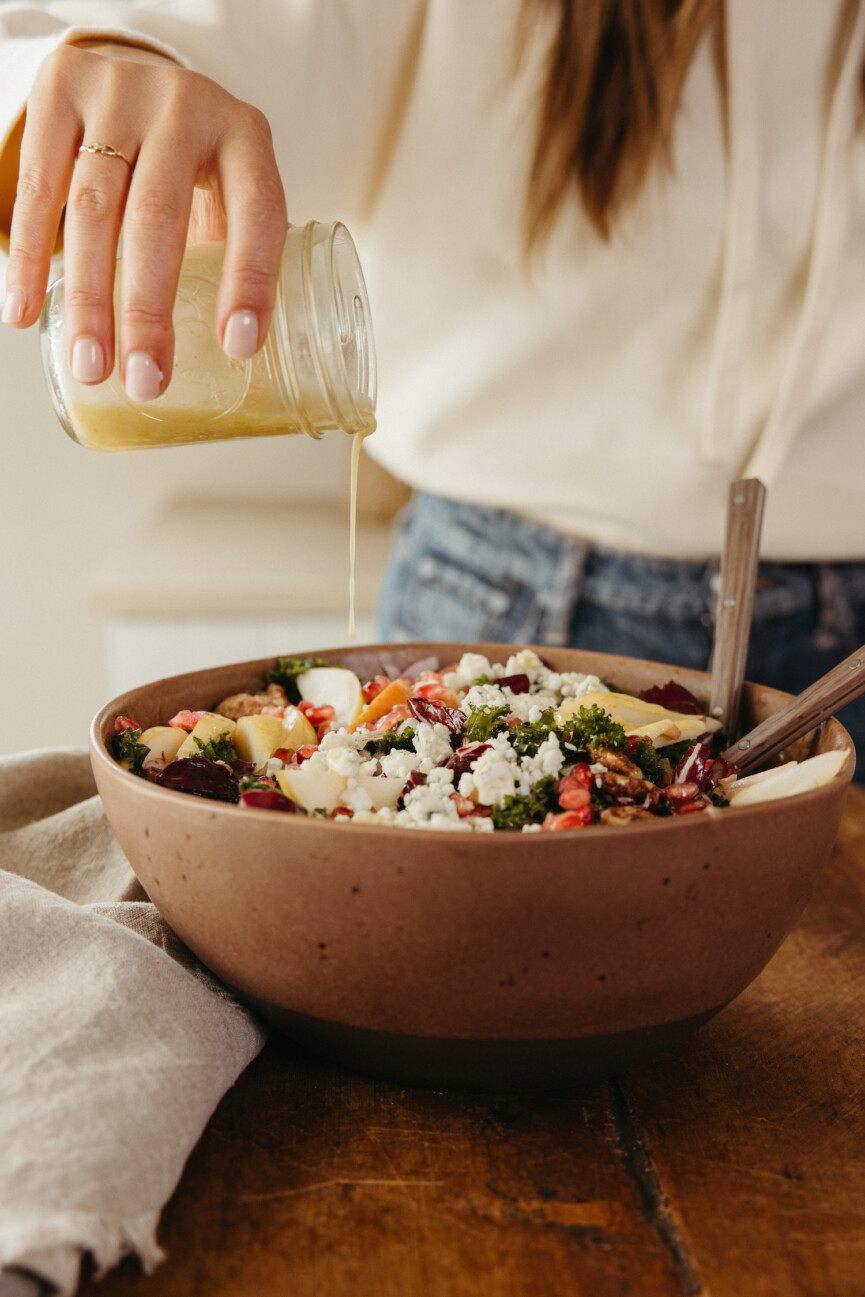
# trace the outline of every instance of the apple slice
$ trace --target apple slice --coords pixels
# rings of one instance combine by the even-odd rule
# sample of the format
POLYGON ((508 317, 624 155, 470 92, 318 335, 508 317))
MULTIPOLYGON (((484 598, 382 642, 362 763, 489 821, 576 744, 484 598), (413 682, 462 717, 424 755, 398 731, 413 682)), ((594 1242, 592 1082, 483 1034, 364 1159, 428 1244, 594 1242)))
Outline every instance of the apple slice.
POLYGON ((346 783, 346 777, 331 770, 314 768, 305 764, 287 768, 277 772, 276 777, 282 792, 309 812, 320 810, 331 812, 338 804, 346 783))
POLYGON ((332 706, 336 712, 335 723, 338 727, 349 727, 356 721, 363 708, 363 694, 360 680, 351 669, 336 667, 315 667, 297 676, 296 683, 301 699, 315 706, 332 706))

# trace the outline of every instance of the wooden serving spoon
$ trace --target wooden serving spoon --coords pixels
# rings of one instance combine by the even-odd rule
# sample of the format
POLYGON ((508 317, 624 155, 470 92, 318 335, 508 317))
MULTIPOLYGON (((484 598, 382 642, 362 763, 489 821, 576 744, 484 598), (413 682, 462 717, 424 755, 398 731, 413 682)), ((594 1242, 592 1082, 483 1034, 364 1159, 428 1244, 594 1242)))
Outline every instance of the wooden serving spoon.
POLYGON ((722 752, 723 758, 736 764, 744 775, 794 740, 815 727, 865 692, 865 644, 776 712, 722 752))
POLYGON ((755 591, 761 529, 766 487, 757 478, 737 480, 730 488, 723 550, 720 567, 720 579, 711 672, 710 714, 719 720, 728 739, 736 738, 755 591))

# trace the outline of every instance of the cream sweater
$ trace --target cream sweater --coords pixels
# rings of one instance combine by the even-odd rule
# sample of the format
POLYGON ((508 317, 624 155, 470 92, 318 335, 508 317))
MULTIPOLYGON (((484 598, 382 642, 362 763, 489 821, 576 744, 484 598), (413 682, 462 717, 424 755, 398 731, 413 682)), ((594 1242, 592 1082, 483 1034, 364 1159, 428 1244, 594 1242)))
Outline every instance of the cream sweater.
POLYGON ((379 360, 379 430, 368 445, 385 466, 415 487, 518 512, 597 543, 670 557, 701 558, 719 551, 729 483, 739 476, 759 476, 768 486, 763 555, 780 560, 865 559, 865 129, 856 125, 865 43, 865 0, 727 0, 726 82, 722 93, 711 39, 703 42, 690 69, 675 133, 673 172, 656 174, 610 244, 599 241, 575 205, 564 214, 545 253, 526 271, 519 235, 544 40, 542 32, 515 73, 512 42, 519 0, 175 0, 170 3, 57 0, 49 4, 0 4, 0 139, 10 136, 39 61, 59 42, 84 34, 123 34, 165 50, 261 107, 271 122, 292 220, 343 218, 356 237, 368 279, 379 360))

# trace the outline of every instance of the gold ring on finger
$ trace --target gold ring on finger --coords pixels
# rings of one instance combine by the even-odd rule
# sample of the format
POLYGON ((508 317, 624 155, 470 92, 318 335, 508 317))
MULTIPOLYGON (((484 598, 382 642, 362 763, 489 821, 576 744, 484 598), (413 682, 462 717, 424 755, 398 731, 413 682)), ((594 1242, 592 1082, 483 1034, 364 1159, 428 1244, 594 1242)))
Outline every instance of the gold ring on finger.
POLYGON ((132 170, 134 169, 133 164, 124 153, 110 145, 102 143, 85 143, 80 146, 77 154, 86 153, 98 154, 109 157, 116 157, 122 161, 132 170))

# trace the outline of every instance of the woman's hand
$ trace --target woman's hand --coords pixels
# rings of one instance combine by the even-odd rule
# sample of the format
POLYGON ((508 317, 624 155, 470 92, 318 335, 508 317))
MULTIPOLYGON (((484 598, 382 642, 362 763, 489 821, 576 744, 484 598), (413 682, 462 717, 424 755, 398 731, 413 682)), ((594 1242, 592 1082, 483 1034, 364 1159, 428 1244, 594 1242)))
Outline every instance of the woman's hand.
POLYGON ((135 400, 151 400, 165 389, 171 374, 174 342, 171 315, 186 241, 226 238, 226 254, 217 304, 216 331, 224 350, 237 358, 248 359, 265 339, 273 307, 277 272, 287 226, 285 200, 266 119, 257 109, 240 101, 212 81, 134 46, 92 43, 88 47, 63 45, 43 62, 28 101, 10 243, 3 321, 23 328, 39 317, 64 204, 64 260, 66 323, 72 374, 83 383, 100 383, 113 369, 116 331, 120 370, 127 393, 135 400), (122 297, 116 323, 113 308, 114 271, 121 225, 123 229, 122 297), (78 150, 88 144, 105 144, 124 156, 78 150))

